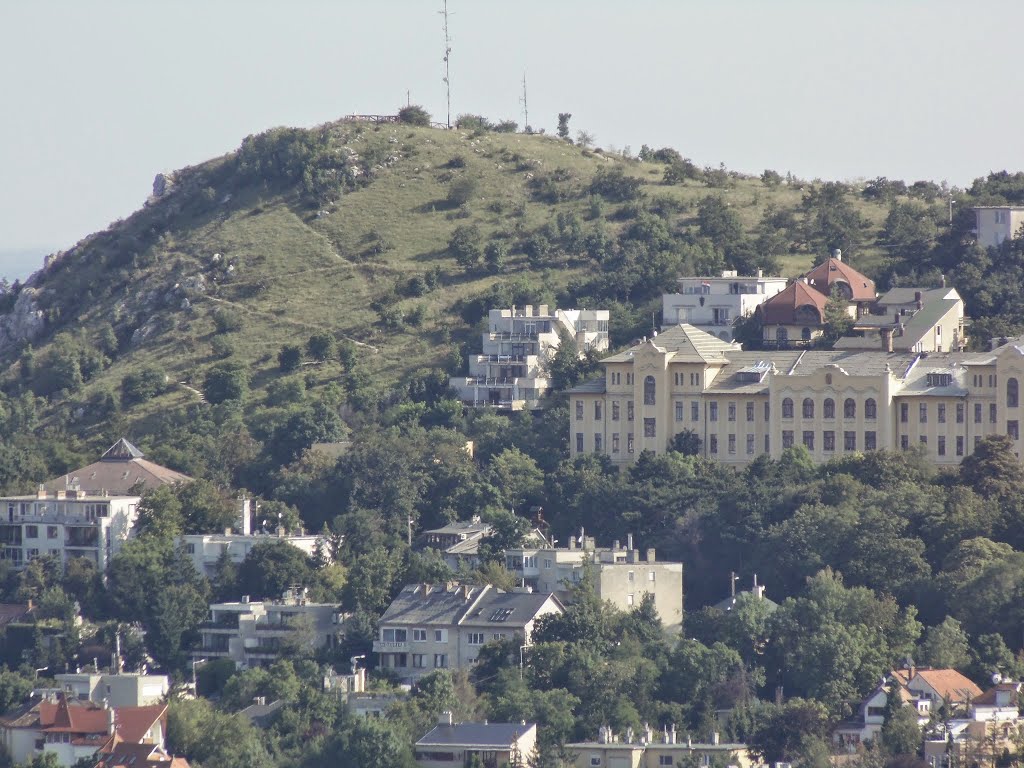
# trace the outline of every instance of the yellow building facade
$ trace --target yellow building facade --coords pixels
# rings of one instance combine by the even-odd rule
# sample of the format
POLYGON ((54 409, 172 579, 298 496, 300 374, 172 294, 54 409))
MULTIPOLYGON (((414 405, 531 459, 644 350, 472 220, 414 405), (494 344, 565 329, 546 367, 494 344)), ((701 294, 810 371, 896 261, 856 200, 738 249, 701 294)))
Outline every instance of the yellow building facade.
POLYGON ((776 458, 789 446, 804 445, 815 460, 824 461, 843 454, 871 450, 905 450, 919 445, 937 466, 954 466, 971 453, 982 436, 1008 434, 1020 448, 1020 386, 1024 379, 1024 343, 1016 339, 988 353, 891 353, 880 350, 800 350, 748 352, 688 325, 679 325, 603 361, 604 376, 569 390, 570 454, 602 453, 618 464, 631 464, 643 450, 663 453, 676 435, 688 430, 700 440, 700 455, 740 467, 765 454, 776 458))

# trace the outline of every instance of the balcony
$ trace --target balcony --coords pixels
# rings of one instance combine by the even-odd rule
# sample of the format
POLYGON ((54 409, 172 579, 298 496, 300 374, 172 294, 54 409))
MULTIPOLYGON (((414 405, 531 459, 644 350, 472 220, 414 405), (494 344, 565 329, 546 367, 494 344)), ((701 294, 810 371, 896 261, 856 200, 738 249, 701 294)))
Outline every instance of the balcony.
POLYGON ((397 642, 399 641, 387 641, 375 640, 373 643, 373 652, 384 652, 388 653, 405 652, 409 652, 411 644, 407 641, 397 642))

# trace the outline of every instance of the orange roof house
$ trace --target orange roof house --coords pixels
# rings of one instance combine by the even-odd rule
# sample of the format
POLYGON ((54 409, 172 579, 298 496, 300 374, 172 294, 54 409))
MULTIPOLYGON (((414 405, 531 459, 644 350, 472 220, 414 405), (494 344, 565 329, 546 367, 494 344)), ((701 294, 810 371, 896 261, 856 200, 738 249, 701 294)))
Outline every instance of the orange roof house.
POLYGON ((876 298, 875 283, 842 260, 841 255, 837 255, 829 258, 806 274, 805 278, 808 284, 826 296, 830 296, 833 288, 838 287, 845 298, 849 301, 860 303, 865 302, 874 302, 876 298))
POLYGON ((798 280, 759 306, 756 311, 760 311, 763 325, 791 325, 820 324, 824 323, 824 310, 828 297, 816 290, 802 280, 798 280))
POLYGON ((936 703, 948 698, 955 704, 963 704, 982 696, 982 690, 972 681, 954 669, 921 669, 912 670, 912 674, 906 685, 910 692, 921 698, 927 698, 936 703))

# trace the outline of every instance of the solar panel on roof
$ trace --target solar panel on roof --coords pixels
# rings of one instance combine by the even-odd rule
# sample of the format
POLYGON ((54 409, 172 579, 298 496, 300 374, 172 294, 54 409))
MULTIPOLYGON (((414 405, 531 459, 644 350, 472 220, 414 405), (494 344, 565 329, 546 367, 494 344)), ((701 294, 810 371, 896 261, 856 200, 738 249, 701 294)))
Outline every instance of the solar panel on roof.
POLYGON ((507 620, 514 610, 513 608, 498 608, 490 615, 489 621, 494 622, 503 622, 507 620))

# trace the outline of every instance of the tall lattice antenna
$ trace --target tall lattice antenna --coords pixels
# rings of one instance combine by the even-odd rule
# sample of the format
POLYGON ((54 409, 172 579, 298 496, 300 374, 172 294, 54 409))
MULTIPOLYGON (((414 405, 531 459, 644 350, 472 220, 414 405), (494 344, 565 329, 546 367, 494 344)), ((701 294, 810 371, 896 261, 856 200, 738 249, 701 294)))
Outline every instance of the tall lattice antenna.
POLYGON ((525 72, 524 71, 522 83, 522 94, 520 101, 523 107, 524 121, 524 132, 530 132, 528 113, 527 90, 527 84, 525 72))
POLYGON ((447 104, 447 119, 446 124, 449 129, 451 128, 451 112, 449 67, 451 48, 451 39, 449 34, 447 0, 443 0, 443 9, 439 12, 443 17, 443 27, 445 46, 445 51, 443 59, 445 67, 445 75, 442 81, 446 84, 447 104))

